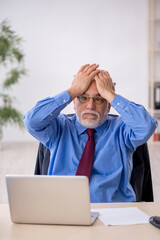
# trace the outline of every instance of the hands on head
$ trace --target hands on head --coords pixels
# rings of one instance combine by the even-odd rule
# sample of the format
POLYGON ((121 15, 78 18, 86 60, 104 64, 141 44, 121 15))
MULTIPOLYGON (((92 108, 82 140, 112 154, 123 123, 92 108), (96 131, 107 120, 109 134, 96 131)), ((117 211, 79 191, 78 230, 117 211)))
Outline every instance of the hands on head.
POLYGON ((111 78, 108 72, 107 71, 98 69, 99 65, 97 64, 86 64, 82 66, 76 75, 74 75, 74 78, 70 89, 68 89, 68 93, 69 93, 72 99, 73 99, 76 97, 81 95, 86 92, 90 85, 93 80, 97 81, 96 82, 96 84, 99 94, 108 101, 111 102, 116 95, 114 91, 115 91, 115 83, 113 83, 111 78))

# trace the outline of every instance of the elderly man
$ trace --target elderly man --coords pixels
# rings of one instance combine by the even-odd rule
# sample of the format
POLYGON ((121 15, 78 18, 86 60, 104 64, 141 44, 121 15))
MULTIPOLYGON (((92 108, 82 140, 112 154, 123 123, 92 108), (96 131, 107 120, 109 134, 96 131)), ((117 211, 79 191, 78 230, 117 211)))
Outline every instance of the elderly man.
POLYGON ((136 199, 134 191, 130 183, 130 179, 132 170, 132 156, 137 146, 141 145, 147 141, 156 129, 157 123, 155 119, 145 110, 143 106, 133 103, 119 95, 115 94, 114 89, 114 84, 108 72, 103 70, 98 69, 99 65, 95 64, 86 64, 80 68, 78 72, 74 77, 71 87, 67 90, 51 98, 47 98, 37 103, 36 106, 29 111, 24 118, 24 122, 30 133, 37 139, 50 149, 51 157, 48 172, 49 175, 85 175, 89 177, 90 191, 90 196, 91 202, 120 202, 135 201, 136 199), (65 115, 60 113, 73 99, 76 115, 70 118, 65 115), (120 116, 116 117, 107 116, 111 106, 118 112, 120 116))

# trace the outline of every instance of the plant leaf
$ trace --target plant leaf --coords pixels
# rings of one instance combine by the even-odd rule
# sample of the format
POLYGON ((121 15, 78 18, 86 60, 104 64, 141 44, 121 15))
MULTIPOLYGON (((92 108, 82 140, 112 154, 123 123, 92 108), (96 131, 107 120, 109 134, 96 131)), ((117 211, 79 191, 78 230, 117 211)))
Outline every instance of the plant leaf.
POLYGON ((12 85, 16 83, 18 83, 19 79, 20 78, 24 75, 26 75, 26 73, 25 69, 20 69, 20 70, 16 68, 12 69, 7 75, 7 77, 4 81, 3 84, 3 88, 8 88, 12 85))
POLYGON ((24 126, 23 122, 22 118, 23 120, 23 115, 16 109, 10 106, 6 107, 0 107, 0 123, 3 125, 11 124, 12 125, 17 125, 21 128, 25 127, 24 126))

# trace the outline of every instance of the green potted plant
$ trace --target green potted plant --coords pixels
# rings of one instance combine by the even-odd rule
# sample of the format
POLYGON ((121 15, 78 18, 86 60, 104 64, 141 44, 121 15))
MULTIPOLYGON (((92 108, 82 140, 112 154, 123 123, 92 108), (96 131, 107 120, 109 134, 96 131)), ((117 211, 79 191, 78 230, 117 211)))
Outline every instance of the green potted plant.
POLYGON ((23 123, 22 116, 21 112, 14 107, 14 105, 15 97, 11 95, 12 85, 17 84, 22 76, 26 75, 26 71, 24 67, 24 55, 21 49, 22 39, 22 38, 17 35, 12 29, 8 21, 4 19, 4 21, 0 23, 0 73, 1 71, 0 78, 0 133, 0 141, 2 140, 3 134, 3 129, 6 125, 10 124, 11 125, 15 125, 21 128, 23 128, 23 123))

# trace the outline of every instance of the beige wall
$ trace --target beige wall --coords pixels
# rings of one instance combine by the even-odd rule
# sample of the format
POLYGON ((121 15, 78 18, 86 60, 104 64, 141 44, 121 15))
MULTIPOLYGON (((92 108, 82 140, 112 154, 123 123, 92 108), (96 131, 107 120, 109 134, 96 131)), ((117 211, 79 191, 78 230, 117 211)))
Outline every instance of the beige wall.
MULTIPOLYGON (((48 96, 51 96, 69 87, 72 80, 72 76, 77 72, 80 66, 86 63, 99 63, 101 68, 107 69, 110 73, 114 81, 117 81, 117 92, 136 102, 141 103, 147 107, 148 103, 147 82, 148 78, 147 61, 147 40, 148 36, 147 15, 147 0, 45 0, 0 0, 0 20, 7 18, 10 20, 13 27, 24 40, 24 51, 26 55, 25 64, 28 71, 28 76, 21 80, 21 83, 13 88, 13 94, 17 96, 19 109, 24 113, 36 103, 36 101, 48 96)), ((3 141, 20 141, 33 140, 31 136, 25 131, 22 133, 17 129, 9 127, 5 131, 3 141)), ((72 104, 66 111, 72 112, 72 104)))

